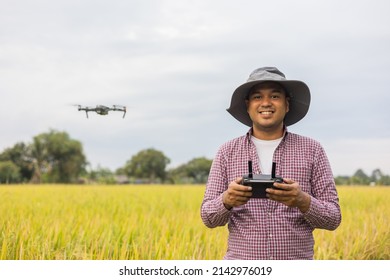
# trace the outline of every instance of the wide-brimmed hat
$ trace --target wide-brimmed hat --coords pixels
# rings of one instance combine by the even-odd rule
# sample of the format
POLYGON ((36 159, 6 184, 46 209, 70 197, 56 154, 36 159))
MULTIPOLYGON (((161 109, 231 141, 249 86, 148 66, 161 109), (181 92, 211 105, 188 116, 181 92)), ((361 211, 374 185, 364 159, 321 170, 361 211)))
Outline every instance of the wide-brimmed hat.
POLYGON ((263 67, 255 70, 251 73, 246 83, 243 84, 236 89, 232 95, 230 107, 227 110, 232 116, 242 123, 251 127, 253 123, 247 111, 247 107, 245 101, 252 87, 260 83, 267 82, 278 82, 286 90, 290 98, 289 103, 289 112, 285 115, 284 124, 287 126, 294 124, 301 120, 307 114, 310 104, 311 97, 309 88, 304 82, 297 80, 287 80, 284 74, 275 67, 263 67))

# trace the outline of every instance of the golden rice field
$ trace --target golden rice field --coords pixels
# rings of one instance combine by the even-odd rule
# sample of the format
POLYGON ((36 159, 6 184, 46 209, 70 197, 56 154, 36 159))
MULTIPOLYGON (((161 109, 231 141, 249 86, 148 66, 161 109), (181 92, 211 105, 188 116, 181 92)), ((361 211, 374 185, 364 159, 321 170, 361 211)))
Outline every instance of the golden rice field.
MULTIPOLYGON (((168 260, 179 259, 210 260, 223 258, 226 248, 227 228, 207 229, 200 220, 200 206, 205 186, 88 186, 76 185, 6 186, 2 185, 0 189, 0 260, 86 260, 145 260, 168 260)), ((315 259, 390 259, 390 188, 378 187, 338 187, 344 221, 335 232, 316 230, 315 259)))

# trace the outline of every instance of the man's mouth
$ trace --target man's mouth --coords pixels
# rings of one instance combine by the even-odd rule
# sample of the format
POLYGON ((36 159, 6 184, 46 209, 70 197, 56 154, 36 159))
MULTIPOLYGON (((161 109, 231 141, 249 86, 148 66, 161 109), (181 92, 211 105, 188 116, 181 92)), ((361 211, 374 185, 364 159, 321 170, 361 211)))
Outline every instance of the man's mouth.
POLYGON ((274 111, 259 111, 259 114, 264 115, 270 115, 274 113, 274 111))

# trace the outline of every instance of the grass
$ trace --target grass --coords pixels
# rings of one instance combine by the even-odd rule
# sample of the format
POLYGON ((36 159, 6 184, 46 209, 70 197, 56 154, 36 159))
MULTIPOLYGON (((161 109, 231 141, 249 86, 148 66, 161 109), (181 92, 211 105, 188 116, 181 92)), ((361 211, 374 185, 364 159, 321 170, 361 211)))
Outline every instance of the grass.
MULTIPOLYGON (((226 249, 227 235, 226 227, 209 229, 204 226, 200 218, 200 207, 204 190, 204 186, 88 186, 76 185, 72 186, 54 185, 22 186, 0 186, 0 260, 86 260, 123 260, 127 259, 150 260, 194 259, 199 260, 222 259, 226 249)), ((344 187, 339 189, 343 218, 341 226, 334 232, 319 230, 314 231, 316 241, 315 250, 315 259, 390 259, 390 235, 389 231, 390 217, 390 188, 370 187, 344 187)))

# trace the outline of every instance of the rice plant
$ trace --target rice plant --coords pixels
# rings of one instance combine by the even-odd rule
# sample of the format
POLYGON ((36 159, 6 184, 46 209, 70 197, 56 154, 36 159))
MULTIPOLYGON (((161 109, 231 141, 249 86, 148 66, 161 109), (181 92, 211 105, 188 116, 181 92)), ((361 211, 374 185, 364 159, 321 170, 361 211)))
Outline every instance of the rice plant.
MULTIPOLYGON (((0 260, 174 260, 201 260, 222 259, 227 247, 227 227, 208 229, 203 224, 200 218, 200 208, 205 186, 135 185, 119 186, 53 185, 39 185, 31 186, 18 185, 14 186, 0 186, 0 260)), ((370 187, 345 187, 339 189, 343 218, 341 226, 335 231, 315 230, 315 259, 390 259, 390 234, 389 230, 390 218, 390 188, 370 187)))

